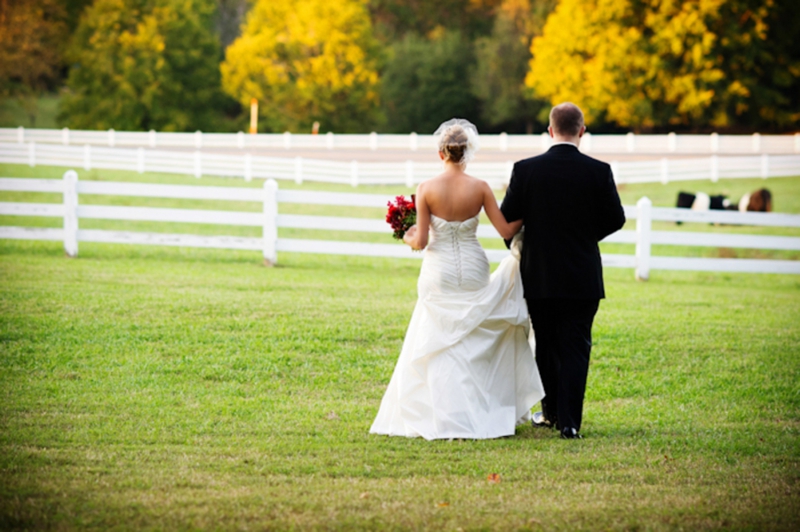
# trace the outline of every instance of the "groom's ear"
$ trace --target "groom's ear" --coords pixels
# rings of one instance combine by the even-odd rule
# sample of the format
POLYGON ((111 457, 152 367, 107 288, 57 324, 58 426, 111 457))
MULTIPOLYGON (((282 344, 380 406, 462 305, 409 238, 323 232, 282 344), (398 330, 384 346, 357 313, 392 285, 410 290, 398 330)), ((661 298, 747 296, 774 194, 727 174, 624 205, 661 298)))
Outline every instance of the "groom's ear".
POLYGON ((550 137, 553 138, 554 138, 554 134, 552 126, 548 125, 547 131, 548 131, 550 137))
POLYGON ((586 125, 582 126, 578 136, 579 136, 579 138, 583 136, 586 131, 586 125))

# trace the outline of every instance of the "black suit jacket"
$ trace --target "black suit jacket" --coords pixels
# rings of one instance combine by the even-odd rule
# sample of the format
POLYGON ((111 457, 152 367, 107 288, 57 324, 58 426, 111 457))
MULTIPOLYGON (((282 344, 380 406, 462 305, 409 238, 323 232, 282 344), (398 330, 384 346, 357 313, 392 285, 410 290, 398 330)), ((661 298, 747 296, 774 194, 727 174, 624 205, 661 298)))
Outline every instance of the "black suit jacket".
POLYGON ((546 153, 515 163, 509 186, 501 207, 502 212, 508 221, 524 220, 525 234, 520 267, 526 299, 564 298, 569 299, 600 299, 605 297, 601 260, 598 242, 624 225, 625 217, 609 165, 581 153, 573 144, 560 144, 551 147, 546 153))

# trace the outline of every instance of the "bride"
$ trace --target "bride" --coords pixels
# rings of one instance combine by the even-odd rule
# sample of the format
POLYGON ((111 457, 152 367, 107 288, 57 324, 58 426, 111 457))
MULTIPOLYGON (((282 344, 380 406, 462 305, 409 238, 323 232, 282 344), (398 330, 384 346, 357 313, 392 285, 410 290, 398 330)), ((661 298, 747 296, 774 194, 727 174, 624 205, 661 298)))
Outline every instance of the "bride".
POLYGON ((488 184, 463 172, 477 147, 477 128, 467 120, 453 119, 442 124, 436 131, 440 158, 444 161, 444 173, 419 185, 416 193, 417 223, 405 234, 404 241, 414 249, 426 249, 418 281, 418 298, 397 364, 370 433, 436 439, 465 438, 472 439, 495 438, 514 434, 515 426, 530 419, 530 408, 545 395, 528 338, 529 325, 519 270, 519 238, 512 247, 512 255, 503 260, 493 274, 489 274, 489 263, 476 235, 482 208, 501 237, 511 239, 520 229, 522 221, 507 223, 488 184))

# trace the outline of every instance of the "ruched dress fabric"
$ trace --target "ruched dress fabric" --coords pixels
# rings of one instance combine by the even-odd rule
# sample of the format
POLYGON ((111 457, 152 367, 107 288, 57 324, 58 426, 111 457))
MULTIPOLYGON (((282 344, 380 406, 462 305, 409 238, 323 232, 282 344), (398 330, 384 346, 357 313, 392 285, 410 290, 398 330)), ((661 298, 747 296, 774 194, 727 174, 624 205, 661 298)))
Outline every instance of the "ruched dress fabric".
POLYGON ((432 215, 429 245, 425 253, 418 282, 418 298, 395 369, 370 433, 431 439, 484 439, 513 435, 517 424, 530 419, 530 409, 545 395, 528 337, 529 323, 519 269, 518 255, 506 257, 491 276, 488 259, 477 238, 478 216, 462 222, 444 220, 432 215))

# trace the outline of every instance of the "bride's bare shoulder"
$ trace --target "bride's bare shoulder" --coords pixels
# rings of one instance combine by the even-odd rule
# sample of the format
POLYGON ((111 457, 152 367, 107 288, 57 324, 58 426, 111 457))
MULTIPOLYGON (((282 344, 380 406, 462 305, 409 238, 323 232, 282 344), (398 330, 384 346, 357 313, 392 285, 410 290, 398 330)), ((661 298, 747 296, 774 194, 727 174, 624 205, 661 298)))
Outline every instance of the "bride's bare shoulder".
POLYGON ((463 178, 464 182, 470 186, 472 190, 477 191, 475 192, 483 193, 486 188, 489 188, 488 183, 484 180, 467 174, 463 174, 463 178))
POLYGON ((447 187, 450 182, 450 177, 445 173, 435 176, 430 178, 420 183, 419 187, 423 187, 425 190, 432 191, 447 187))

